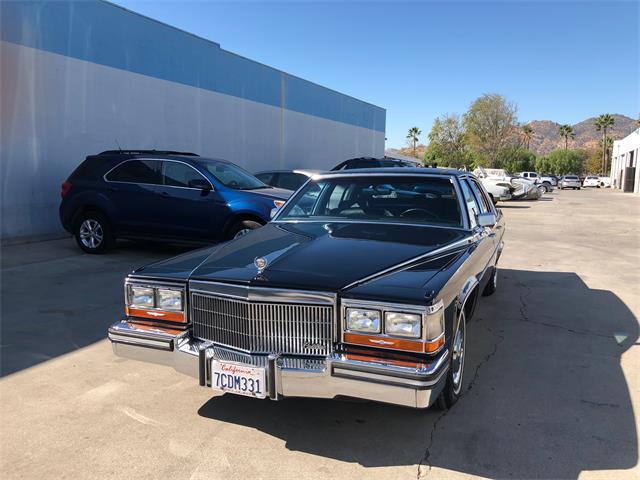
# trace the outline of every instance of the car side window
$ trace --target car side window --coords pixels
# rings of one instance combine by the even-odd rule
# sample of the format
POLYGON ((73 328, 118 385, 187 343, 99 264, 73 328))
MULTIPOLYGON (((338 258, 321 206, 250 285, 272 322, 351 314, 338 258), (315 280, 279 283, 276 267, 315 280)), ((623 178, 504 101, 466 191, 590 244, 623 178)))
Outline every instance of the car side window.
POLYGON ((472 228, 477 226, 477 220, 476 216, 480 213, 480 210, 476 200, 472 192, 471 188, 466 180, 461 180, 460 182, 465 203, 469 214, 470 222, 472 228))
POLYGON ((303 175, 295 173, 280 173, 279 178, 277 186, 284 189, 296 191, 303 183, 307 178, 303 175))
POLYGON ((482 213, 491 213, 492 211, 489 202, 483 192, 481 187, 477 183, 476 181, 472 180, 469 182, 471 188, 475 194, 480 203, 479 204, 482 213))
POLYGON ((189 187, 189 182, 193 180, 205 180, 204 176, 189 165, 180 162, 168 161, 162 161, 162 184, 164 185, 178 187, 189 187))
POLYGON ((127 160, 116 167, 108 173, 105 177, 107 181, 147 184, 160 184, 160 161, 154 160, 127 160))
POLYGON ((278 176, 276 173, 270 172, 266 172, 264 173, 260 173, 255 175, 259 180, 268 185, 272 186, 276 186, 276 181, 278 176))

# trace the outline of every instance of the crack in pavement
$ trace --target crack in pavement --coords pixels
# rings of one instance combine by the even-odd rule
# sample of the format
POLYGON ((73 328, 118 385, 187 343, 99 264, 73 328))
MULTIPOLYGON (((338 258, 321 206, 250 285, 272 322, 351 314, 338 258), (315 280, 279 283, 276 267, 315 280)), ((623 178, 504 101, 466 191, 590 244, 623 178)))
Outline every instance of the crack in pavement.
POLYGON ((565 332, 580 335, 591 336, 611 339, 613 335, 596 332, 588 330, 578 330, 551 323, 541 321, 537 321, 530 319, 527 313, 527 305, 525 301, 525 298, 531 295, 531 288, 523 282, 518 282, 518 285, 524 287, 527 293, 519 295, 520 305, 519 309, 520 313, 520 321, 549 328, 553 328, 565 331, 565 332))
MULTIPOLYGON (((428 444, 418 466, 416 479, 419 480, 426 477, 430 472, 432 468, 432 464, 429 460, 434 442, 436 429, 439 422, 448 414, 451 409, 446 409, 436 419, 433 424, 431 430, 428 444)), ((483 360, 477 364, 474 374, 465 391, 460 394, 458 402, 472 389, 478 379, 480 370, 497 352, 499 344, 504 340, 504 336, 499 333, 495 334, 491 328, 483 325, 486 330, 495 335, 498 339, 493 345, 493 350, 486 355, 483 360)), ((476 323, 483 319, 477 318, 476 323)))

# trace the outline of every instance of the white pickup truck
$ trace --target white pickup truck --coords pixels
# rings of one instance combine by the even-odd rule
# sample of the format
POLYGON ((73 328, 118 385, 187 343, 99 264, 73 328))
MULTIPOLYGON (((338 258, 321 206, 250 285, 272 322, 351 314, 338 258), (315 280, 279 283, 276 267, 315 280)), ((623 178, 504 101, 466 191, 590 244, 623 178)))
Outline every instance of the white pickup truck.
POLYGON ((535 182, 536 184, 544 186, 546 192, 552 191, 553 187, 557 187, 557 180, 555 177, 547 176, 540 174, 536 172, 520 172, 519 176, 526 178, 535 182))

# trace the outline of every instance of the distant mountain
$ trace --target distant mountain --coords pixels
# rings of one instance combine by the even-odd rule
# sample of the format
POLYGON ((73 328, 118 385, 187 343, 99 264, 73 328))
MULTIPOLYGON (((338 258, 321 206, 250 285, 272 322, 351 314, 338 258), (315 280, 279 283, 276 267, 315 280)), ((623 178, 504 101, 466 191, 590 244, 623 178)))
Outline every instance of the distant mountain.
MULTIPOLYGON (((554 150, 564 148, 564 139, 558 135, 558 130, 561 124, 547 120, 535 120, 528 123, 532 128, 534 132, 534 136, 530 144, 530 149, 539 154, 546 154, 554 150)), ((596 130, 594 124, 597 117, 593 117, 572 125, 575 134, 575 138, 569 140, 569 148, 574 149, 591 149, 598 148, 598 142, 602 137, 602 133, 596 130)), ((616 140, 625 137, 638 127, 637 120, 618 114, 612 114, 615 121, 613 130, 607 135, 616 140)))

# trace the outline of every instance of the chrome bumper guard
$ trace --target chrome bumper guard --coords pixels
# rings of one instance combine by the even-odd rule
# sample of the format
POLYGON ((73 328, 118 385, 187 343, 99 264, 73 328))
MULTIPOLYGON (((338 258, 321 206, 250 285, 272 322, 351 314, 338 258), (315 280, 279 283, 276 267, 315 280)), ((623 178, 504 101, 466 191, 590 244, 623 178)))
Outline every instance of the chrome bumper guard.
POLYGON ((159 331, 142 330, 124 320, 111 325, 108 334, 114 352, 117 356, 169 366, 180 372, 198 379, 202 386, 211 387, 211 362, 214 360, 242 365, 261 366, 266 368, 269 399, 277 400, 286 397, 336 398, 341 396, 357 398, 417 408, 428 408, 435 400, 444 386, 449 365, 449 353, 446 349, 424 368, 418 368, 349 359, 345 355, 335 353, 325 357, 313 358, 294 356, 264 355, 251 355, 190 337, 189 332, 184 332, 174 335, 159 331))

